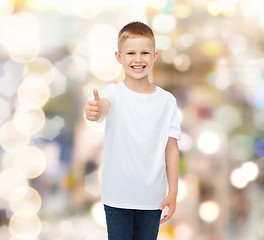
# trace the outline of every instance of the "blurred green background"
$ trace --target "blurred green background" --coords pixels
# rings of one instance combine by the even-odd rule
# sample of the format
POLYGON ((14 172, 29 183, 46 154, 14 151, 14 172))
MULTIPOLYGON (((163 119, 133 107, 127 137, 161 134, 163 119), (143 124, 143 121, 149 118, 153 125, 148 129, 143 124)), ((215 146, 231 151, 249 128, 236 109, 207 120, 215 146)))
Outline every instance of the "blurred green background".
POLYGON ((264 173, 264 14, 264 0, 111 0, 0 0, 0 240, 106 240, 105 216, 100 200, 100 176, 104 136, 104 123, 87 122, 84 117, 84 106, 86 101, 93 97, 92 91, 95 87, 100 91, 105 84, 122 82, 124 75, 121 65, 113 58, 117 47, 117 33, 124 25, 132 21, 146 22, 155 32, 158 57, 151 75, 151 82, 174 94, 177 99, 181 120, 182 138, 179 142, 181 157, 179 188, 176 213, 170 221, 160 227, 159 240, 264 240, 264 173))

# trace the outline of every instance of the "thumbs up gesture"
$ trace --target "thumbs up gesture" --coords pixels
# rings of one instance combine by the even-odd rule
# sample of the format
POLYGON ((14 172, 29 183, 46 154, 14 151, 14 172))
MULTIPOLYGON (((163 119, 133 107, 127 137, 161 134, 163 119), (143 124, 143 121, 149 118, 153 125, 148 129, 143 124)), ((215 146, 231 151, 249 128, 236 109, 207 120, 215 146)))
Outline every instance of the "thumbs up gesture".
POLYGON ((98 93, 97 89, 94 89, 93 92, 94 96, 94 100, 87 101, 85 108, 85 112, 87 120, 94 121, 96 121, 100 119, 102 112, 102 105, 101 100, 98 93))

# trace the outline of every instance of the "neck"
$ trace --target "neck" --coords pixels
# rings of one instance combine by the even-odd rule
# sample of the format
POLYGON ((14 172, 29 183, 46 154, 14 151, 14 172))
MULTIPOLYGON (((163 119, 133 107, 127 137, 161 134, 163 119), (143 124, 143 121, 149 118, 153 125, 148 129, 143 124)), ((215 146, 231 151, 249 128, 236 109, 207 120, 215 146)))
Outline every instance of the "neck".
POLYGON ((150 83, 149 82, 148 78, 138 79, 134 79, 128 78, 126 77, 123 82, 128 88, 136 92, 143 93, 150 93, 154 92, 156 88, 150 83))

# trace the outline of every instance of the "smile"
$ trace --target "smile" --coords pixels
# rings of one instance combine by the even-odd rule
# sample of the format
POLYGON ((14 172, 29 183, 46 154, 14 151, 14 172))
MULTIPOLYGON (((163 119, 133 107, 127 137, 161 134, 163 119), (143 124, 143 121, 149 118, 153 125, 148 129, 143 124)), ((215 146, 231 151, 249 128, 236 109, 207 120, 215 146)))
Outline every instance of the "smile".
POLYGON ((139 72, 144 70, 146 66, 142 65, 135 65, 130 67, 133 69, 135 70, 133 71, 139 71, 139 72))

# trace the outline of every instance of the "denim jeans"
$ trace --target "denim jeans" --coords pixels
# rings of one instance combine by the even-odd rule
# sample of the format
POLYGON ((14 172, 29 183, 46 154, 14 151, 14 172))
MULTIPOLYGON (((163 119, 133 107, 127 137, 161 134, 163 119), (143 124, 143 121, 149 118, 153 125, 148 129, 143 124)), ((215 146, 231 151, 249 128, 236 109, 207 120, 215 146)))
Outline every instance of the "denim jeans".
POLYGON ((141 210, 129 209, 117 208, 104 205, 104 211, 105 209, 107 228, 108 236, 108 240, 156 240, 158 234, 161 214, 162 210, 141 210))

